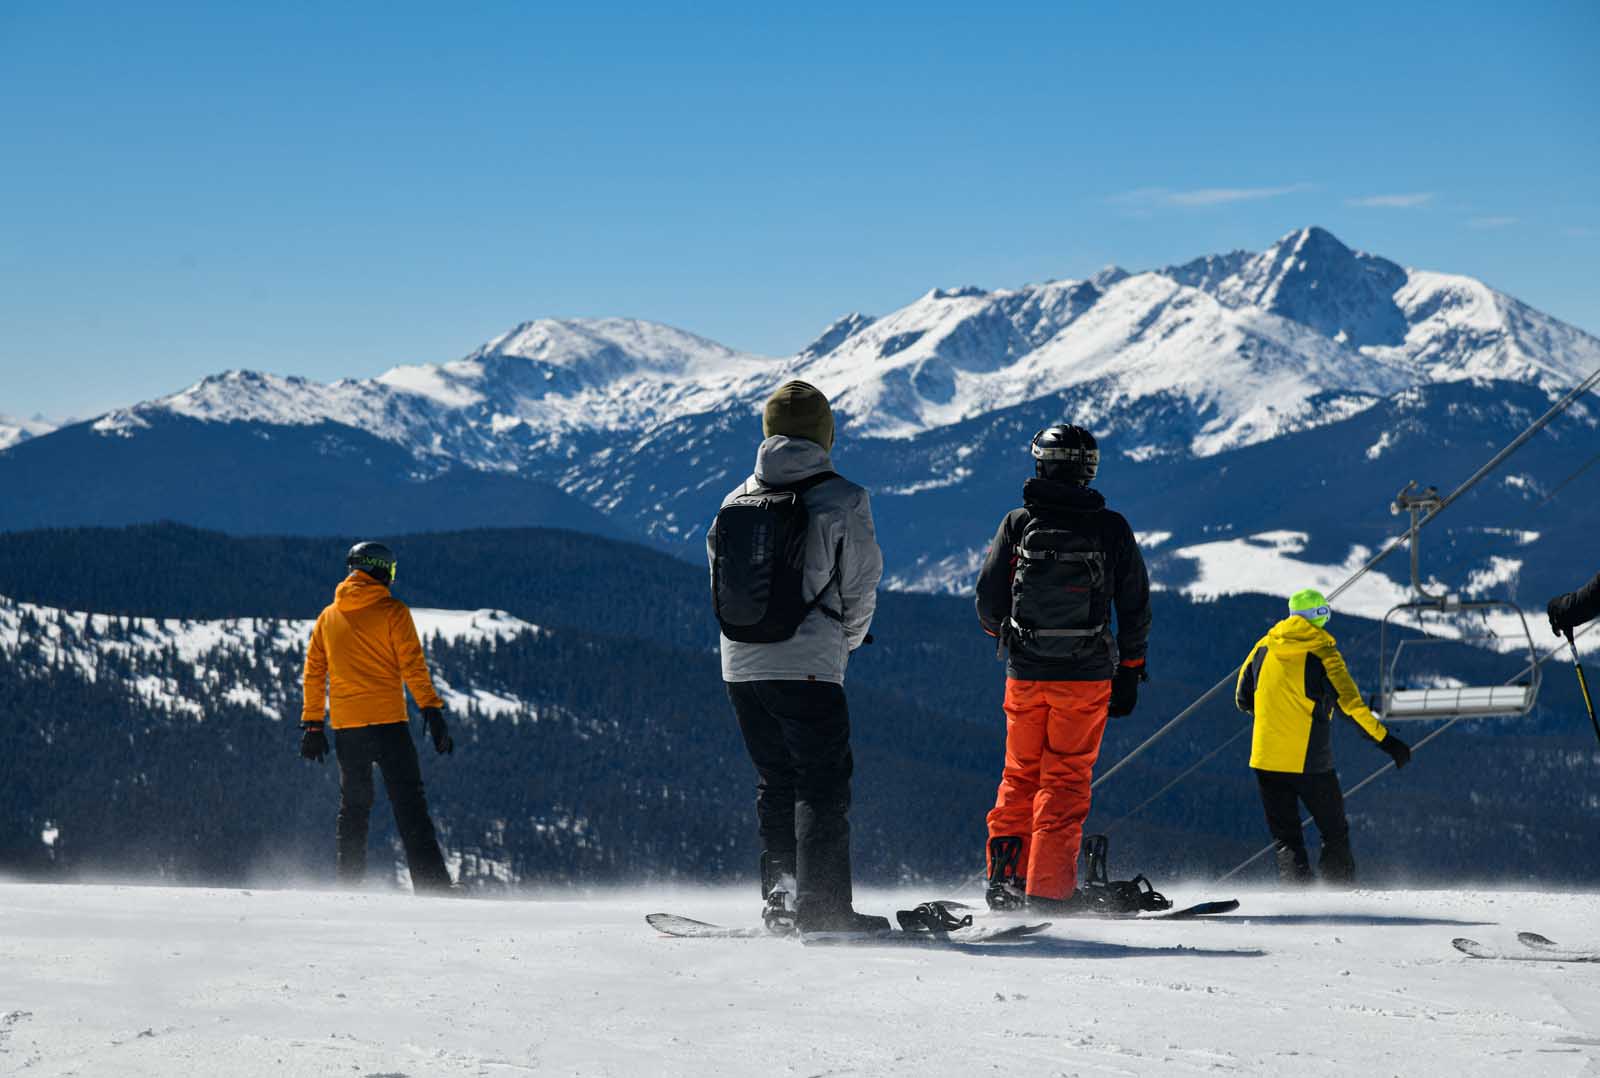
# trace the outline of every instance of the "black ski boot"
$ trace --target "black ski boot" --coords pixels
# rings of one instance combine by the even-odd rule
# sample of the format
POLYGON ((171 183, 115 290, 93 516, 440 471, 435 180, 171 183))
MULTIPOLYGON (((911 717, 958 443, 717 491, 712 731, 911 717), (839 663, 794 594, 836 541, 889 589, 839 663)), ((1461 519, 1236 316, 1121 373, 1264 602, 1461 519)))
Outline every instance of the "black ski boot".
POLYGON ((761 857, 761 876, 763 903, 762 920, 768 930, 777 935, 790 935, 796 931, 796 859, 794 853, 775 854, 764 851, 761 857))
POLYGON ((1016 836, 1000 836, 990 839, 988 851, 988 884, 986 892, 986 900, 990 909, 997 912, 1012 911, 1023 908, 1026 900, 1025 880, 1019 877, 1018 872, 1021 856, 1023 840, 1016 836))

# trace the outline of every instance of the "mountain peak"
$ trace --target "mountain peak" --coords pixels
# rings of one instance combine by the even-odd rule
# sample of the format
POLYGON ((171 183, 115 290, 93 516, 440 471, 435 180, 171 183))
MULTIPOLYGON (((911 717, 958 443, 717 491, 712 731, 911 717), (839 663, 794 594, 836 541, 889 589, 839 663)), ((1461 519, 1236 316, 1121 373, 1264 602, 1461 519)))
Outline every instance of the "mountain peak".
POLYGON ((831 353, 845 341, 873 323, 876 319, 858 312, 851 312, 832 323, 810 344, 800 351, 799 358, 803 360, 816 359, 831 353))
POLYGON ((1236 251, 1226 255, 1210 256, 1163 271, 1177 281, 1210 293, 1231 307, 1256 307, 1305 326, 1337 342, 1351 347, 1400 345, 1405 339, 1408 321, 1393 297, 1407 282, 1406 270, 1391 261, 1352 250, 1325 228, 1314 225, 1291 231, 1259 255, 1236 251))
POLYGON ((1108 264, 1088 278, 1088 282, 1101 292, 1130 277, 1130 273, 1118 265, 1108 264))
POLYGON ((0 413, 0 451, 24 441, 50 433, 61 425, 47 419, 41 415, 36 415, 30 419, 14 418, 0 413))

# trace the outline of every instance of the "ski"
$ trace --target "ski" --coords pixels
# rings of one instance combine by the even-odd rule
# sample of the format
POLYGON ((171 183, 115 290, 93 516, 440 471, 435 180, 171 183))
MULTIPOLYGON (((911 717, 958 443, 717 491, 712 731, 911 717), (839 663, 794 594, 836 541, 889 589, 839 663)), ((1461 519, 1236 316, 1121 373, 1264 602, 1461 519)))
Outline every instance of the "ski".
POLYGON ((1565 951, 1557 949, 1548 949, 1541 945, 1533 945, 1529 951, 1515 953, 1503 951, 1469 938, 1459 937, 1452 940, 1452 944, 1458 951, 1472 958, 1509 961, 1548 962, 1600 963, 1600 952, 1565 951))

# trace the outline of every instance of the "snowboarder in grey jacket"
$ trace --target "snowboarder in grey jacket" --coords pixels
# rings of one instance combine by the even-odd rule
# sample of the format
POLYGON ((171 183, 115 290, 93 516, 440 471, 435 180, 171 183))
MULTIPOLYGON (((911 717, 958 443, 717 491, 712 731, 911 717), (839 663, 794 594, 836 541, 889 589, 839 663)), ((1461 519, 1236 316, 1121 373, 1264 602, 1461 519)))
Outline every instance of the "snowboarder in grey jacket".
POLYGON ((834 474, 829 454, 834 441, 833 417, 826 396, 805 382, 792 381, 779 388, 766 403, 754 474, 728 495, 706 538, 714 593, 719 585, 719 557, 727 557, 728 537, 720 532, 729 504, 763 494, 791 492, 803 504, 804 536, 797 538, 799 625, 787 638, 753 642, 721 637, 721 666, 727 691, 757 774, 757 815, 764 848, 760 864, 765 921, 776 931, 886 930, 887 920, 853 912, 848 815, 853 764, 844 680, 850 653, 867 641, 883 566, 866 490, 834 474))

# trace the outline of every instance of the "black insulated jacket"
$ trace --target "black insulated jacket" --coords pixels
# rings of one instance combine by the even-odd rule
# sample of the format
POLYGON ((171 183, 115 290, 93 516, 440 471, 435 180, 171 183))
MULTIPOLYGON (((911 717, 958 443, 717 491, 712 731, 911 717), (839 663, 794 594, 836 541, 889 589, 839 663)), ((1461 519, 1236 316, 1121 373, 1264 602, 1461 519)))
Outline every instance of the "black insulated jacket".
POLYGON ((1105 585, 1115 616, 1115 636, 1108 627, 1099 645, 1070 660, 1047 659, 1030 654, 1025 642, 1014 642, 1008 652, 1007 677, 1020 680, 1086 681, 1111 679, 1118 663, 1132 666, 1143 665, 1151 621, 1149 578, 1131 527, 1123 516, 1106 508, 1104 497, 1093 489, 1034 477, 1026 482, 1023 494, 1024 506, 1009 513, 1001 522, 979 575, 976 590, 976 610, 983 627, 991 636, 999 637, 1012 613, 1012 582, 1017 563, 1017 549, 1027 525, 1036 518, 1052 527, 1072 531, 1092 541, 1106 555, 1105 585))

